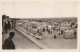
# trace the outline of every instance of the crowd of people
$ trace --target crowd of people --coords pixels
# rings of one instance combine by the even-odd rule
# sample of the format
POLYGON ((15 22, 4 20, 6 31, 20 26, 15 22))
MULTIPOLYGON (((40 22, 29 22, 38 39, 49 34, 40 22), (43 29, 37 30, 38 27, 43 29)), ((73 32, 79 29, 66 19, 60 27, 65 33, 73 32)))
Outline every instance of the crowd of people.
MULTIPOLYGON (((43 25, 44 27, 39 27, 39 26, 42 26, 38 24, 38 25, 35 25, 36 26, 36 28, 33 28, 33 25, 31 27, 30 24, 28 24, 26 23, 24 24, 23 22, 21 26, 21 29, 22 27, 27 31, 33 34, 34 37, 39 38, 39 37, 43 37, 45 33, 47 33, 47 35, 53 34, 54 35, 54 39, 56 39, 56 33, 55 33, 57 31, 60 32, 59 35, 62 35, 63 34, 63 30, 61 30, 59 27, 58 29, 55 29, 55 27, 52 27, 52 26, 51 27, 48 27, 49 25, 47 25, 45 26, 43 25), (37 36, 39 36, 37 37, 37 36), (26 24, 26 25, 25 25, 26 24)), ((41 38, 40 39, 41 39, 41 38)))
MULTIPOLYGON (((63 35, 64 32, 67 31, 68 29, 65 28, 68 28, 71 29, 73 25, 74 26, 74 24, 73 23, 71 23, 71 27, 68 27, 67 26, 64 28, 60 26, 60 27, 57 27, 57 26, 51 26, 49 27, 49 25, 46 24, 46 26, 43 24, 42 25, 39 25, 39 23, 36 22, 35 24, 37 24, 35 25, 36 26, 36 28, 33 28, 33 25, 31 25, 29 24, 30 22, 28 22, 28 24, 26 23, 24 24, 23 22, 22 25, 25 30, 33 34, 34 36, 44 36, 45 32, 47 32, 48 35, 52 34, 52 35, 54 35, 55 40, 57 36, 56 35, 63 35), (43 25, 43 27, 40 27, 41 26, 43 25), (27 24, 25 25, 25 24, 27 24), (39 27, 39 28, 38 28, 39 27), (57 32, 57 33, 56 33, 57 32)), ((74 32, 74 34, 77 34, 74 32)), ((76 27, 73 27, 76 28, 76 27)), ((41 22, 40 22, 41 23, 41 22)), ((21 27, 22 28, 22 27, 21 27)), ((72 29, 73 30, 73 29, 72 29)))
POLYGON ((7 35, 6 33, 9 33, 9 36, 9 37, 5 39, 3 44, 2 45, 2 49, 15 49, 15 45, 13 41, 12 40, 15 34, 15 32, 10 32, 10 33, 7 31, 10 30, 11 30, 11 25, 9 20, 6 21, 8 22, 4 22, 4 24, 3 31, 5 32, 2 32, 6 34, 3 34, 4 35, 2 36, 7 35))

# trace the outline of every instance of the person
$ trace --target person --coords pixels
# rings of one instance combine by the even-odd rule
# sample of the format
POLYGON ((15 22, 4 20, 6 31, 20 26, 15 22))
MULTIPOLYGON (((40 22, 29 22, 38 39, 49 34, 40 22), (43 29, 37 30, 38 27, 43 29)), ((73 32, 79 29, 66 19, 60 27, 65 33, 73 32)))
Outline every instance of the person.
POLYGON ((14 22, 14 27, 16 27, 16 19, 14 22))
POLYGON ((10 32, 9 35, 10 36, 6 39, 5 40, 3 45, 3 49, 15 49, 15 46, 12 40, 13 36, 14 38, 15 33, 14 32, 10 32))
POLYGON ((8 28, 10 31, 11 25, 9 19, 7 22, 8 22, 7 26, 8 24, 8 28))
POLYGON ((56 39, 56 35, 54 35, 54 39, 56 39))
POLYGON ((5 33, 7 33, 8 26, 7 25, 5 21, 5 27, 4 25, 5 33))
POLYGON ((61 36, 63 34, 63 30, 61 30, 61 36))
POLYGON ((45 32, 45 28, 43 28, 43 32, 45 32))

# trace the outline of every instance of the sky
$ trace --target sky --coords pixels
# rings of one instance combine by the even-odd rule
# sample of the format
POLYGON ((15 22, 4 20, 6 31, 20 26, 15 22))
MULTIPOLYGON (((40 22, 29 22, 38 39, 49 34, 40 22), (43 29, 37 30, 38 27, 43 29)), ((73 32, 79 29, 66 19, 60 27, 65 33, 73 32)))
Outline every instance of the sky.
POLYGON ((4 14, 10 16, 10 18, 43 18, 50 17, 48 18, 59 17, 77 17, 77 1, 75 0, 72 1, 68 0, 64 0, 66 1, 62 0, 61 1, 57 0, 59 1, 53 0, 45 0, 47 1, 43 0, 9 0, 5 1, 7 0, 2 0, 2 14, 4 14))

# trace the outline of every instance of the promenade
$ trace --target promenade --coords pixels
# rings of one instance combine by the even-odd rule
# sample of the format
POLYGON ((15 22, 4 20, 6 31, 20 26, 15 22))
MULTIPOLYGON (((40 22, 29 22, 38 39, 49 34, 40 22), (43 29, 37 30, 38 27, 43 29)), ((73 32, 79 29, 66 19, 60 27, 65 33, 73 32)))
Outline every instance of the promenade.
POLYGON ((13 41, 15 45, 16 49, 40 49, 40 47, 38 46, 33 42, 26 37, 14 28, 13 27, 10 31, 9 29, 7 34, 4 34, 4 39, 8 38, 9 36, 9 32, 15 32, 15 37, 14 35, 13 41))

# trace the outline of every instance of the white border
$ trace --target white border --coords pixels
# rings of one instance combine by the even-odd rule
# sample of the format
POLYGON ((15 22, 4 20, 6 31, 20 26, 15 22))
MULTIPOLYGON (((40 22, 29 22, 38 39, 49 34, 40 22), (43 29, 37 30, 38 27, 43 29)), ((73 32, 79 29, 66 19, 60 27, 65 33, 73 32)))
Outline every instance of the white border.
MULTIPOLYGON (((1 30, 0 35, 1 33, 0 39, 1 37, 0 42, 0 51, 3 52, 15 52, 13 51, 18 52, 79 52, 80 50, 80 35, 79 37, 80 31, 80 23, 79 25, 80 19, 80 1, 78 0, 53 0, 57 2, 57 1, 62 2, 60 1, 65 2, 72 2, 79 1, 77 2, 78 4, 77 12, 78 18, 78 46, 77 44, 78 48, 76 49, 55 49, 51 50, 53 49, 49 49, 39 50, 35 49, 31 50, 33 49, 29 49, 17 50, 2 50, 2 13, 1 12, 3 11, 0 10, 0 15, 1 13, 0 18, 0 32, 1 30)), ((12 2, 13 0, 0 0, 0 6, 1 6, 2 6, 1 2, 2 4, 2 1, 8 2, 12 2)), ((24 2, 24 0, 16 0, 18 1, 15 0, 17 2, 24 2)), ((25 0, 31 2, 33 1, 37 1, 36 0, 25 0)), ((47 2, 46 1, 46 0, 38 0, 39 1, 47 2)), ((0 9, 1 9, 3 8, 0 7, 0 9)), ((49 0, 47 0, 47 1, 51 1, 49 0)))

